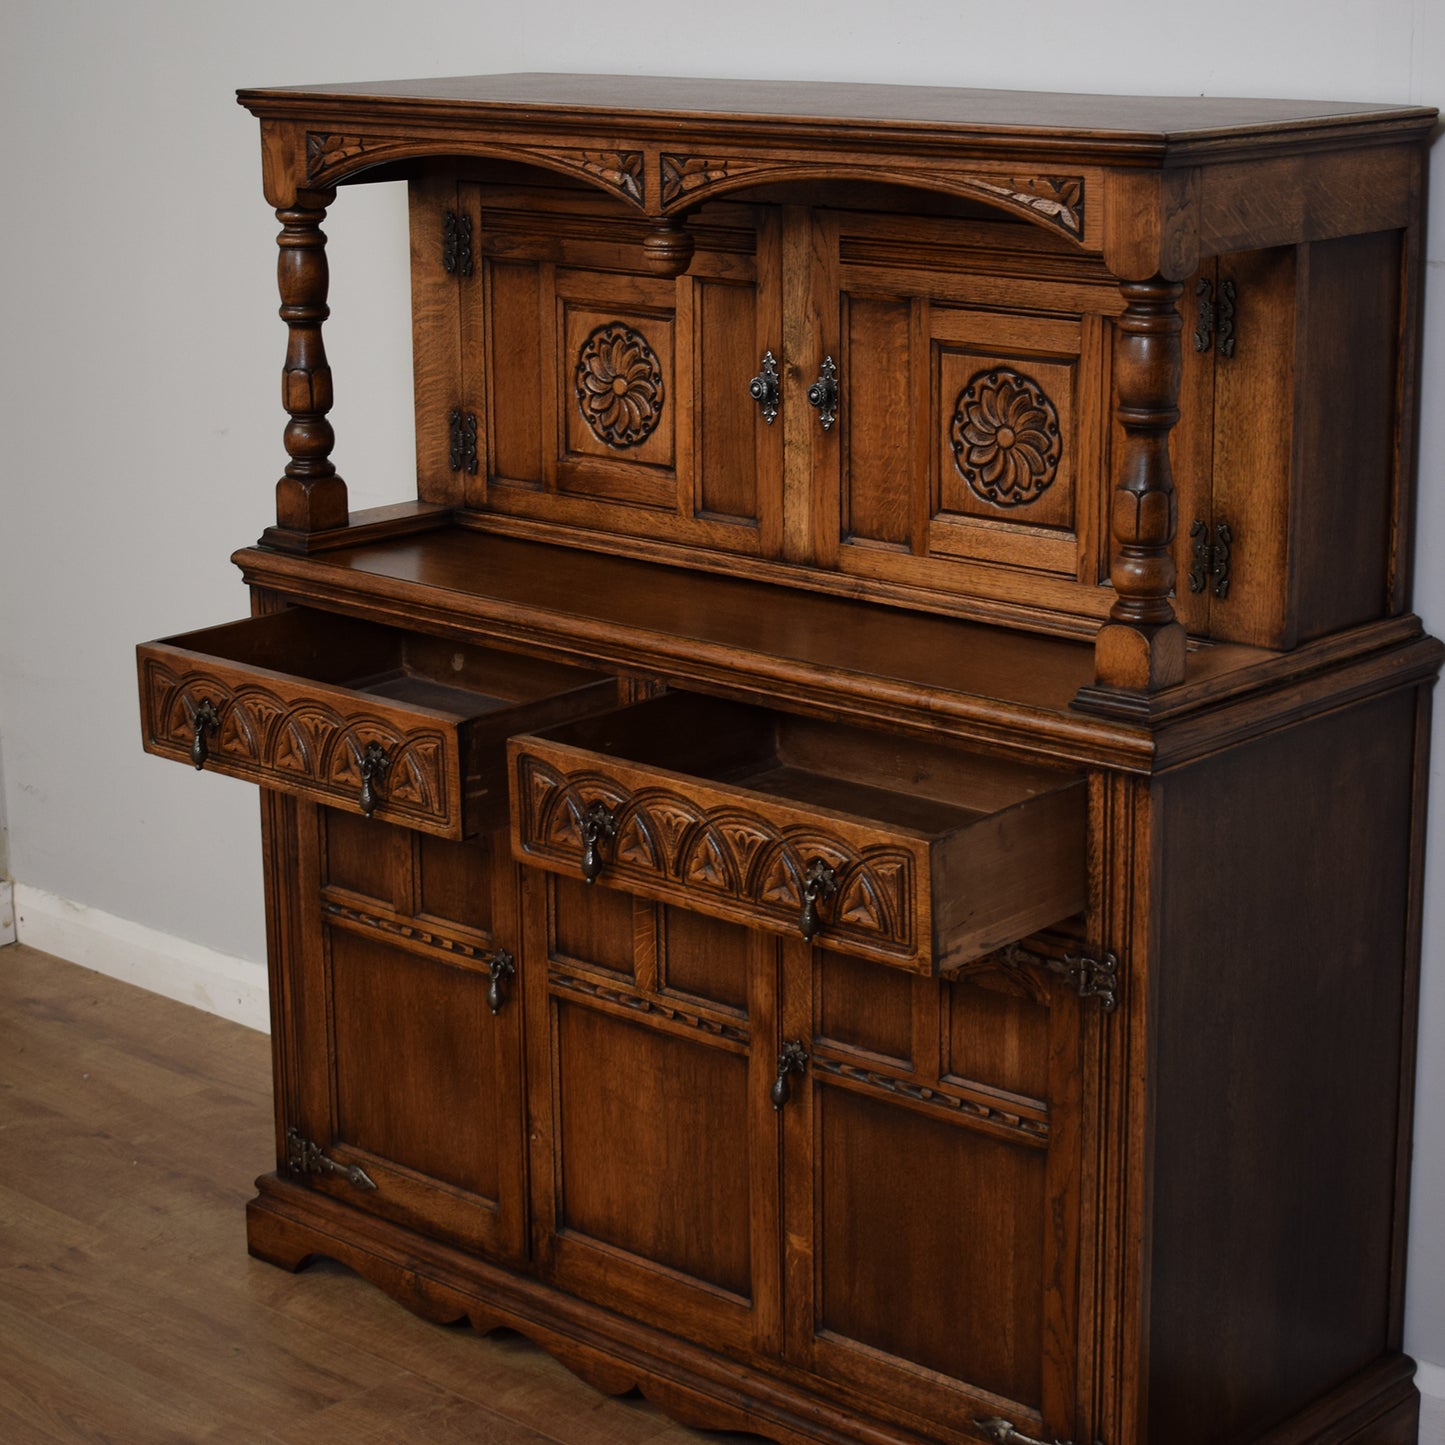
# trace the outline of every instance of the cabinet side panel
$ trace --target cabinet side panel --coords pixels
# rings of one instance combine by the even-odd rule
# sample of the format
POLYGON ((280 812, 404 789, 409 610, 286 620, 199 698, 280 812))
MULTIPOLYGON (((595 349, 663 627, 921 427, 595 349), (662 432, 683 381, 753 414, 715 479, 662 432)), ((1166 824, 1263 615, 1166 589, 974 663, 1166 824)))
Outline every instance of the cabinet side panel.
POLYGON ((421 501, 457 506, 462 500, 460 474, 451 470, 448 420, 451 407, 462 403, 458 277, 460 265, 453 255, 450 275, 443 260, 448 227, 454 239, 460 220, 456 183, 445 178, 425 178, 410 182, 409 195, 413 366, 418 492, 421 501))
POLYGON ((1401 1020, 1409 967, 1409 894, 1416 693, 1404 691, 1300 725, 1166 778, 1159 785, 1168 867, 1162 880, 1161 948, 1156 971, 1155 1182, 1153 1206, 1149 1438, 1182 1445, 1249 1440, 1370 1364, 1390 1347, 1392 1238, 1396 1204, 1396 1129, 1402 1074, 1401 1020))
POLYGON ((1309 317, 1298 362, 1297 425, 1298 447, 1295 510, 1298 630, 1300 641, 1383 615, 1389 605, 1389 556, 1395 454, 1400 312, 1401 234, 1394 231, 1312 244, 1301 302, 1309 317))

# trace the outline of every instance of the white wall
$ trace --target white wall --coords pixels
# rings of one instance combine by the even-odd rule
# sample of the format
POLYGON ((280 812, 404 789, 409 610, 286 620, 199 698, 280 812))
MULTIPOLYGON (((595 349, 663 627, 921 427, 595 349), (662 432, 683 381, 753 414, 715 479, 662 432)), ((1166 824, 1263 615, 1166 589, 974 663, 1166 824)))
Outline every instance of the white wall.
MULTIPOLYGON (((256 795, 251 787, 143 757, 139 745, 131 647, 138 640, 243 614, 247 602, 227 555, 267 524, 283 455, 278 380, 284 339, 274 286, 274 221, 260 194, 256 125, 230 98, 235 86, 520 69, 598 70, 1445 103, 1445 8, 1428 0, 1218 0, 1206 10, 1174 0, 1037 0, 1023 8, 976 0, 734 0, 727 5, 635 0, 624 6, 545 0, 359 0, 348 4, 271 0, 7 0, 0 38, 0 121, 6 182, 0 272, 7 290, 0 396, 0 693, 12 870, 21 883, 247 960, 259 981, 263 944, 256 795)), ((336 458, 357 507, 400 499, 411 491, 405 213, 400 197, 380 188, 345 191, 332 212, 333 315, 327 334, 337 371, 336 458)), ((1436 728, 1408 1345, 1424 1361, 1445 1362, 1445 787, 1445 726, 1436 728)), ((1426 344, 1417 607, 1436 633, 1445 632, 1445 442, 1445 175, 1445 143, 1436 152, 1426 344)))

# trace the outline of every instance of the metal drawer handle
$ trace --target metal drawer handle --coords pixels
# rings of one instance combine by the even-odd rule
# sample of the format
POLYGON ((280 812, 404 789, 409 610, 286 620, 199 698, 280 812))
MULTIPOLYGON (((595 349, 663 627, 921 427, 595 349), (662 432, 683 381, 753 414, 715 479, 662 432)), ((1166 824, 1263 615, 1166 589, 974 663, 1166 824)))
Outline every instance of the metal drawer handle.
POLYGON ((836 872, 821 858, 815 857, 810 861, 804 880, 802 892, 802 905, 799 920, 800 930, 805 941, 810 941, 821 931, 823 924, 819 905, 829 900, 836 894, 839 884, 836 872))
POLYGON ((809 1057, 801 1040, 793 1040, 784 1044, 777 1061, 777 1075, 770 1091, 770 1097, 774 1110, 780 1112, 791 1096, 790 1074, 802 1075, 806 1070, 809 1057))
POLYGON ((358 802, 364 816, 371 817, 378 803, 380 792, 391 763, 384 747, 376 741, 368 743, 360 760, 361 787, 358 802))
POLYGON ((505 999, 502 989, 502 983, 515 977, 516 967, 513 956, 508 950, 499 949, 488 958, 487 963, 490 980, 486 996, 488 1006, 492 1015, 497 1016, 505 999))
POLYGON ((831 429, 837 416, 839 389, 837 379, 837 366, 829 354, 824 358, 818 379, 808 388, 807 397, 809 404, 818 410, 820 423, 825 431, 831 429))
POLYGON ((193 733, 189 756, 196 770, 202 770, 210 754, 207 736, 216 732, 220 724, 220 716, 211 698, 206 698, 195 708, 192 719, 193 733))
POLYGON ((590 884, 596 880, 602 870, 601 843, 614 839, 617 829, 616 814, 602 801, 594 801, 580 819, 580 828, 583 847, 581 870, 585 881, 590 884))
POLYGON ((780 383, 775 359, 771 350, 766 350, 763 356, 759 374, 750 380, 748 387, 749 394, 757 403, 765 423, 771 425, 777 417, 780 403, 780 383))

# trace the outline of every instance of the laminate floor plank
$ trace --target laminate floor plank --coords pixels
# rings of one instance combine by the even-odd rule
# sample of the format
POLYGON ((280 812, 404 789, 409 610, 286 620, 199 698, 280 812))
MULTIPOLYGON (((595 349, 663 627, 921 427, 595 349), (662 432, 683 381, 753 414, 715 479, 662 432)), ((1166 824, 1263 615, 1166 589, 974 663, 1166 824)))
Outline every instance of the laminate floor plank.
POLYGON ((266 1036, 19 946, 0 947, 0 1440, 6 1445, 169 1445, 249 1445, 341 1439, 397 1445, 459 1441, 496 1445, 757 1445, 754 1436, 688 1431, 639 1399, 602 1396, 520 1335, 439 1327, 420 1319, 340 1266, 324 1261, 294 1276, 247 1256, 243 1207, 274 1151, 269 1042, 266 1036))

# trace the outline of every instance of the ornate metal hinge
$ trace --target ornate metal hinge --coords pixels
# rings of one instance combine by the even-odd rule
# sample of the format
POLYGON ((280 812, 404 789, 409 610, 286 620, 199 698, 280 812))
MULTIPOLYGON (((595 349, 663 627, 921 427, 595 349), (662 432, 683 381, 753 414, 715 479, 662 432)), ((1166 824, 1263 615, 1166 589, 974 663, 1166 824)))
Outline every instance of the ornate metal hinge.
POLYGON ((359 1165, 343 1165, 325 1155, 318 1144, 299 1135, 295 1128, 287 1128, 286 1168, 290 1173, 300 1176, 327 1174, 338 1175, 360 1189, 371 1191, 378 1187, 359 1165))
POLYGON ((479 469, 477 419, 475 413, 464 413, 458 408, 454 408, 449 415, 450 440, 449 449, 449 466, 454 473, 464 471, 475 476, 479 469))
MULTIPOLYGON (((975 1423, 987 1439, 997 1445, 1050 1445, 1050 1443, 1025 1435, 1006 1420, 995 1417, 984 1419, 977 1419, 975 1423)), ((1073 1442, 1055 1439, 1051 1445, 1073 1445, 1073 1442)))
POLYGON ((1105 951, 1098 958, 1085 954, 1067 954, 1061 959, 1038 953, 1017 944, 1004 949, 1000 955, 1006 964, 1017 967, 1027 965, 1041 967, 1070 981, 1081 999, 1097 998, 1104 1013, 1116 1011, 1119 964, 1116 954, 1105 951))
POLYGON ((448 210, 444 213, 443 224, 442 260, 446 274, 467 277, 473 275, 472 221, 469 215, 448 210))
POLYGON ((1213 286, 1208 279, 1202 278, 1196 284, 1197 319, 1194 340, 1195 350, 1205 354, 1216 342, 1219 354, 1227 359, 1235 356, 1235 335, 1236 285, 1232 279, 1225 279, 1220 282, 1216 299, 1213 286))
POLYGON ((1213 529, 1212 540, 1210 530, 1203 520, 1196 519, 1190 528, 1193 562, 1188 575, 1190 591, 1201 594, 1211 582, 1213 595, 1220 599, 1227 599, 1230 587, 1231 548, 1233 540, 1232 529, 1227 522, 1217 523, 1213 529))

